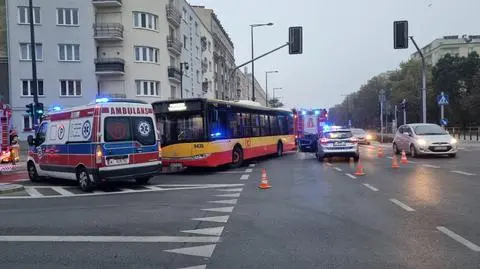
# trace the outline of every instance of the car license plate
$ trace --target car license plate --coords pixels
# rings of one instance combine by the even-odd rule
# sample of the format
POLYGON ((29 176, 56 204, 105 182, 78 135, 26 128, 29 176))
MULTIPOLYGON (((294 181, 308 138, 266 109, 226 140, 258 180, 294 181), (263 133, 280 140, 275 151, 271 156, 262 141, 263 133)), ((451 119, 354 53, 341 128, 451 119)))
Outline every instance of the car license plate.
POLYGON ((341 147, 346 146, 346 143, 344 142, 336 142, 335 141, 334 146, 343 146, 341 147))
POLYGON ((170 166, 171 169, 180 169, 184 166, 180 163, 171 163, 170 166))
POLYGON ((109 166, 121 165, 128 164, 129 162, 129 160, 128 155, 127 157, 117 158, 119 157, 113 158, 107 158, 106 163, 109 166))
POLYGON ((435 147, 436 150, 447 150, 447 147, 443 146, 439 146, 441 147, 435 147))

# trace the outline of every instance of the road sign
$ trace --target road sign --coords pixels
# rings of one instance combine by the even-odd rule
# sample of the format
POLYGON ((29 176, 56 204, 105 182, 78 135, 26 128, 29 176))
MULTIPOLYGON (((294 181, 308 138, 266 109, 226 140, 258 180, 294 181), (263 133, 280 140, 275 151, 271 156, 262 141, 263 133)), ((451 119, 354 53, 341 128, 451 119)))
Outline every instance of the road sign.
POLYGON ((448 95, 447 95, 442 92, 441 94, 437 96, 437 104, 440 105, 448 105, 449 103, 449 99, 448 95))
POLYGON ((440 120, 440 124, 443 126, 446 126, 448 124, 448 120, 445 118, 440 120))

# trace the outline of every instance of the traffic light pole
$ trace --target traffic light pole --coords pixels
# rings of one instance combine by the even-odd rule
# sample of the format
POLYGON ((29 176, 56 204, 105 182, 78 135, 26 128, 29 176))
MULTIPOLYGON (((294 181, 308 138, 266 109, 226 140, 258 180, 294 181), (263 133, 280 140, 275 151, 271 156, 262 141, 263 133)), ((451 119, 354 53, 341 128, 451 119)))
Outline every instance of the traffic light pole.
POLYGON ((410 38, 415 46, 421 58, 422 62, 422 107, 423 123, 425 123, 427 122, 426 104, 426 65, 424 56, 422 52, 415 41, 412 35, 410 38))
POLYGON ((29 0, 29 14, 30 36, 30 49, 31 53, 32 73, 32 81, 31 86, 33 98, 33 126, 36 131, 38 124, 38 116, 37 112, 38 102, 38 81, 37 77, 36 54, 36 45, 35 38, 34 19, 33 0, 29 0))

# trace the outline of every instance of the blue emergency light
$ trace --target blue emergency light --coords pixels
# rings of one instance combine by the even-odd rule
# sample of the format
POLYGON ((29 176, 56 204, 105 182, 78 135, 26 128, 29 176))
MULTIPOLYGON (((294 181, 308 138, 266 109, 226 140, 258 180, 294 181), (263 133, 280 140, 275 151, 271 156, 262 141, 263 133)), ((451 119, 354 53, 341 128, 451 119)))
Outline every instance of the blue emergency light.
POLYGON ((96 103, 105 103, 109 102, 109 99, 107 98, 97 98, 96 101, 96 103))

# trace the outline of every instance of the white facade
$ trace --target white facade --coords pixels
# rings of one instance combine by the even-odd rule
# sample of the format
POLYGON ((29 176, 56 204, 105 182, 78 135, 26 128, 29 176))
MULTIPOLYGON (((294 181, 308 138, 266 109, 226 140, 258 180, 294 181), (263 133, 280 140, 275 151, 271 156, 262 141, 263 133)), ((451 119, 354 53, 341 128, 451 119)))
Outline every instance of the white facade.
MULTIPOLYGON (((441 58, 447 54, 451 54, 453 56, 467 57, 469 53, 476 51, 480 55, 480 35, 472 35, 468 36, 466 35, 461 37, 455 35, 453 36, 446 36, 433 40, 432 42, 421 49, 424 55, 426 63, 430 65, 435 65, 441 58)), ((419 52, 415 52, 412 56, 412 58, 420 58, 419 52)))
POLYGON ((168 73, 169 54, 167 47, 167 38, 169 31, 166 15, 166 1, 150 0, 138 0, 134 1, 122 1, 122 5, 108 7, 96 5, 95 25, 103 26, 105 34, 96 33, 97 49, 97 61, 96 68, 100 95, 111 95, 138 99, 151 102, 169 98, 171 93, 169 88, 168 73))
MULTIPOLYGON (((94 99, 97 94, 97 83, 94 68, 95 45, 93 38, 92 24, 94 17, 92 1, 60 0, 49 0, 47 1, 35 1, 35 34, 37 46, 37 76, 39 80, 39 102, 44 104, 45 109, 54 105, 69 107, 84 104, 94 99)), ((30 118, 25 115, 26 105, 33 102, 31 87, 32 72, 30 56, 30 32, 28 16, 28 0, 7 0, 6 16, 7 20, 9 71, 9 101, 13 110, 13 125, 22 140, 32 133, 32 126, 30 118)))

